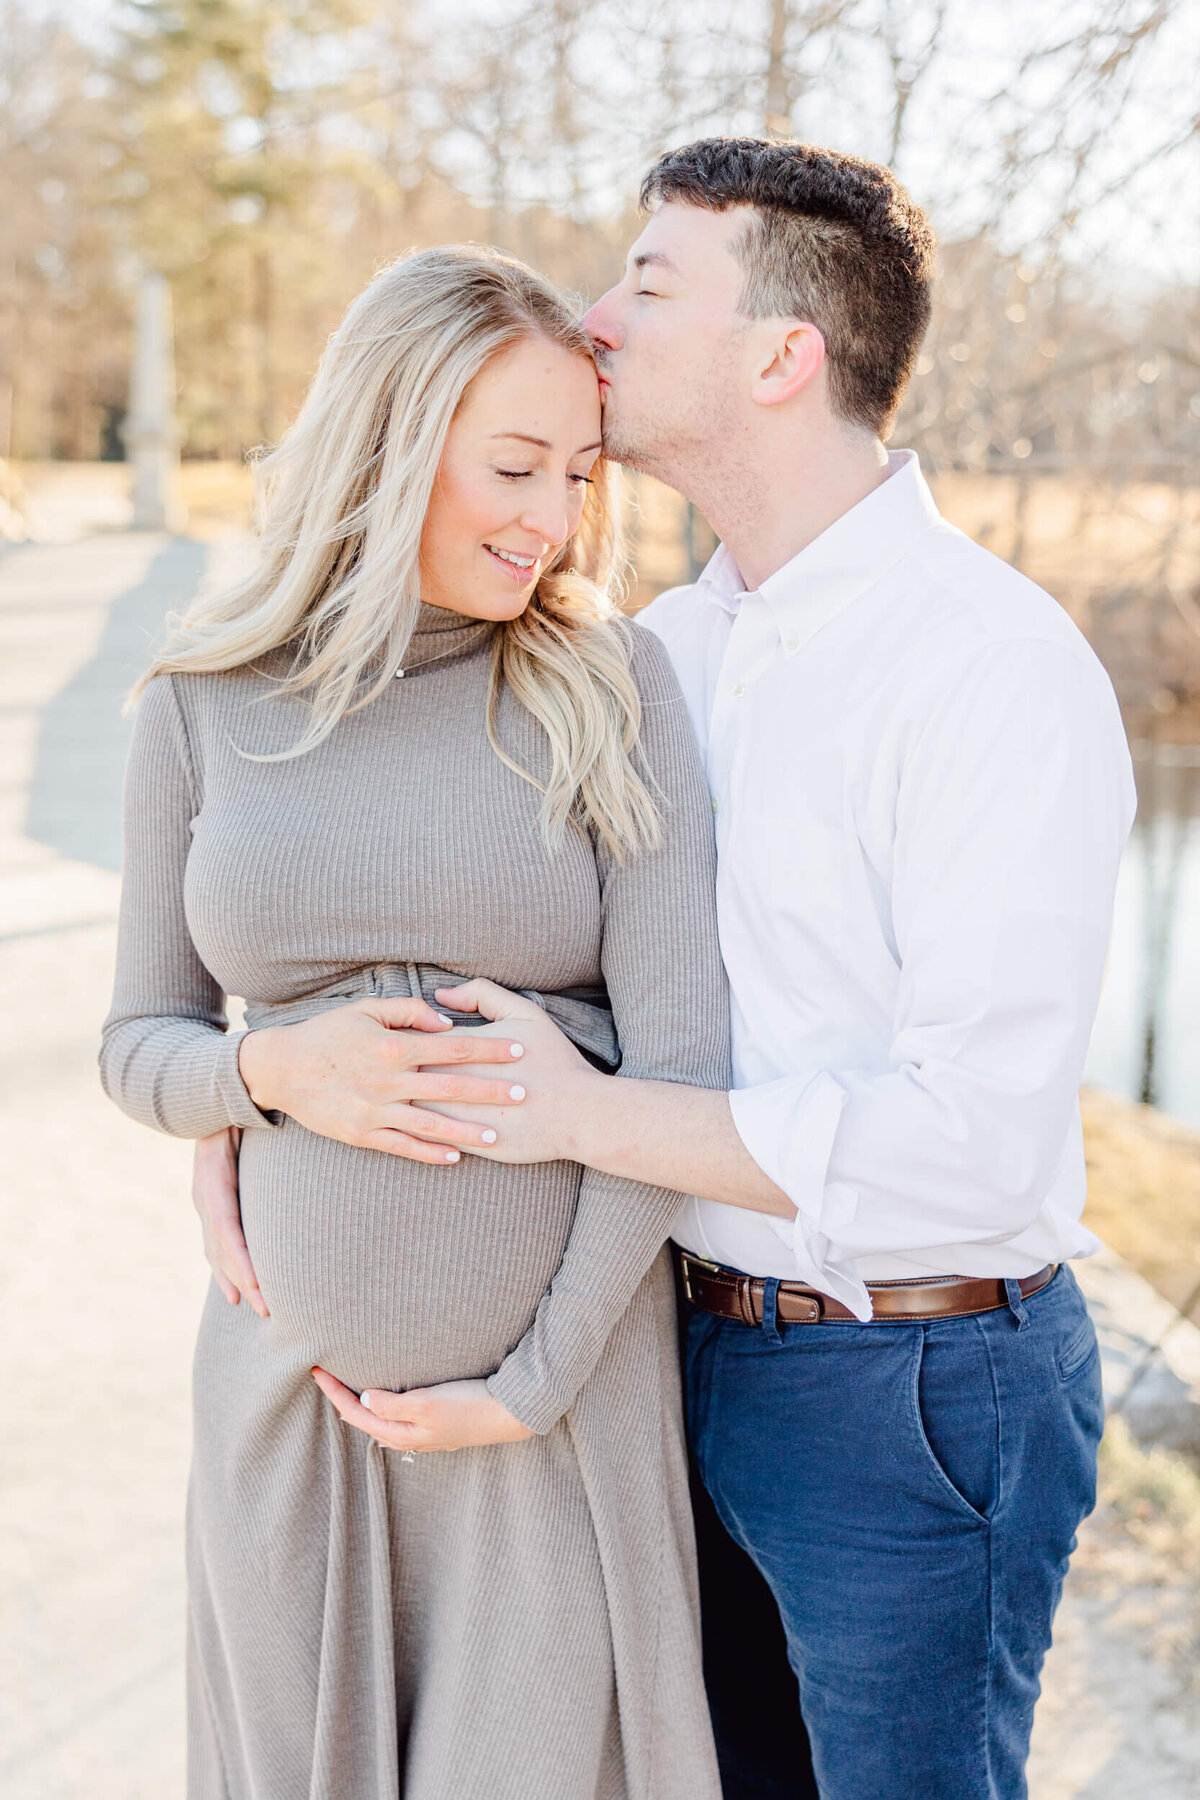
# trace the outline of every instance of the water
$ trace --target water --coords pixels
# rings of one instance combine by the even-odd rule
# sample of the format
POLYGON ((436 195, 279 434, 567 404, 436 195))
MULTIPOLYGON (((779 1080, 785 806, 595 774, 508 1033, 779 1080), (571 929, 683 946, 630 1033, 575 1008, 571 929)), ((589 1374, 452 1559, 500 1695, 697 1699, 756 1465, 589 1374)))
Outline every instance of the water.
POLYGON ((1088 1082, 1155 1105, 1200 1129, 1200 745, 1174 745, 1136 741, 1133 746, 1139 798, 1138 814, 1120 872, 1109 964, 1086 1071, 1088 1082))

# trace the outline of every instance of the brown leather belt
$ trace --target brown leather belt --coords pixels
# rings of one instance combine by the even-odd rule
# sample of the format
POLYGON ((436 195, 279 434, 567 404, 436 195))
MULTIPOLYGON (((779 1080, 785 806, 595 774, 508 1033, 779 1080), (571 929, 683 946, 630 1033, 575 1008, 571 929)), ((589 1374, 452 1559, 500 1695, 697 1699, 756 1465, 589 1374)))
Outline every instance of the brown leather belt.
MULTIPOLYGON (((1003 1279, 951 1277, 866 1283, 873 1307, 873 1322, 905 1321, 914 1322, 967 1316, 1001 1309, 1009 1303, 1003 1279)), ((764 1281, 678 1251, 678 1255, 686 1299, 700 1310, 749 1325, 762 1325, 764 1281)), ((838 1301, 802 1283, 781 1281, 778 1289, 777 1316, 780 1323, 864 1323, 838 1301)), ((1022 1298, 1028 1298, 1049 1284, 1060 1266, 1052 1264, 1017 1282, 1022 1298)))

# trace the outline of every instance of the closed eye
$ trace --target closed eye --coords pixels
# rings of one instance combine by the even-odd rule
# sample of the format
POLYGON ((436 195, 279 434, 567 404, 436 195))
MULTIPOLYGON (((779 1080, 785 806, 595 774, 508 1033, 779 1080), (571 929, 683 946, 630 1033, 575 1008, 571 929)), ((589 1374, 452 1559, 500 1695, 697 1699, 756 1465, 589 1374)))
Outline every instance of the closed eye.
POLYGON ((512 480, 529 478, 533 472, 529 470, 519 471, 501 469, 497 469, 496 473, 506 479, 512 480))
POLYGON ((664 297, 652 290, 639 289, 636 292, 636 297, 664 297))
POLYGON ((573 474, 568 478, 574 482, 583 483, 589 485, 593 484, 592 478, 586 476, 573 474))

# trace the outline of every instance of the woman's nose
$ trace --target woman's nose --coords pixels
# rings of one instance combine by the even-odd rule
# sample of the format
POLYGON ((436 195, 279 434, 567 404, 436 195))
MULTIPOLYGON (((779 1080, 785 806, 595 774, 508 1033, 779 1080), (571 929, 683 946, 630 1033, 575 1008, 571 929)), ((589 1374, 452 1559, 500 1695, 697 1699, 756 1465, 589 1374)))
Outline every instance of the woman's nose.
POLYGON ((565 500, 555 501, 548 497, 542 503, 529 507, 520 519, 522 528, 541 538, 547 546, 556 546, 564 542, 570 533, 571 526, 565 500))

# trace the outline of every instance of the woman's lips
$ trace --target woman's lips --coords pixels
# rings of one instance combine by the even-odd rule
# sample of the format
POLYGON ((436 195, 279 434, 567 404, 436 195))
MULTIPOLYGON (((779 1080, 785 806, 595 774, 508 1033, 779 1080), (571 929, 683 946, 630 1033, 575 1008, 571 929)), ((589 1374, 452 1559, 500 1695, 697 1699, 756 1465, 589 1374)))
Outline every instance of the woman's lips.
POLYGON ((490 546, 485 544, 483 547, 493 564, 520 586, 536 579, 541 558, 534 559, 527 567, 521 567, 496 554, 490 546))

